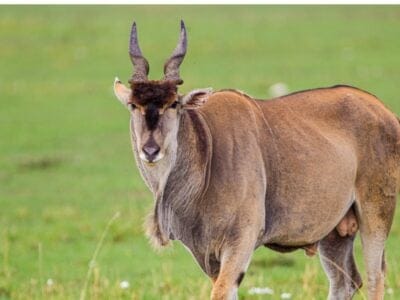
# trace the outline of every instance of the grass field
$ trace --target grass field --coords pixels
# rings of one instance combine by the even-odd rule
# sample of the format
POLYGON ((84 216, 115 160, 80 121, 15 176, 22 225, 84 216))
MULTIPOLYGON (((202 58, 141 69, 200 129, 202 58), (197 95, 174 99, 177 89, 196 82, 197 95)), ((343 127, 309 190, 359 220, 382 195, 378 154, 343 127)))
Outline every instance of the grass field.
MULTIPOLYGON (((187 24, 189 39, 188 53, 180 73, 185 81, 181 93, 198 87, 237 88, 259 98, 268 98, 268 87, 277 82, 285 82, 291 91, 343 83, 357 86, 378 95, 392 110, 400 114, 400 6, 349 6, 335 7, 295 6, 289 7, 267 6, 194 6, 178 7, 140 6, 66 7, 28 6, 22 7, 0 6, 0 299, 78 299, 84 285, 92 255, 108 222, 118 211, 121 215, 111 224, 92 270, 86 293, 86 299, 208 299, 211 285, 187 251, 178 243, 161 253, 153 251, 144 236, 142 228, 143 219, 152 208, 152 199, 135 166, 131 151, 128 127, 128 112, 114 99, 111 86, 116 75, 126 82, 132 70, 127 52, 129 29, 133 19, 137 20, 141 47, 151 65, 150 77, 161 78, 163 63, 175 46, 179 30, 179 21, 182 17, 187 24), (120 281, 129 281, 129 287, 121 289, 120 281)), ((283 255, 264 249, 257 249, 239 292, 242 299, 279 299, 282 292, 292 293, 292 299, 326 299, 328 284, 317 258, 309 258, 301 251, 283 255), (247 292, 253 287, 268 287, 274 289, 274 295, 253 296, 247 292)), ((400 216, 398 211, 387 247, 388 275, 387 279, 388 299, 400 299, 400 216)), ((360 246, 357 240, 357 259, 363 271, 360 246)))

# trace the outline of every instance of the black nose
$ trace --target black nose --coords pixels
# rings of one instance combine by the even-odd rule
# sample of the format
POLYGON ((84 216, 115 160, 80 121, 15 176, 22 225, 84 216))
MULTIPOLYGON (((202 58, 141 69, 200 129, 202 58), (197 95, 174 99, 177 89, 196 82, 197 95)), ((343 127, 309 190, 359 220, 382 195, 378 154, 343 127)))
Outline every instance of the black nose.
POLYGON ((143 147, 142 150, 146 156, 146 158, 150 161, 154 160, 154 159, 159 152, 160 152, 160 147, 153 141, 149 141, 151 142, 147 142, 143 147))

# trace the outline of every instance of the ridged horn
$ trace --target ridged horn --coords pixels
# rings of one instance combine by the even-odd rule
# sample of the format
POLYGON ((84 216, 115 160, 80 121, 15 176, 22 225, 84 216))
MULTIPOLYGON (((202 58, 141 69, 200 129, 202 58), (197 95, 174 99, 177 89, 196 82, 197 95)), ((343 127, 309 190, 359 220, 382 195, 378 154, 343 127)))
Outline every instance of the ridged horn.
POLYGON ((170 58, 165 62, 164 67, 164 80, 173 81, 177 84, 181 84, 184 82, 180 77, 179 72, 179 68, 185 56, 187 48, 187 38, 185 25, 182 19, 181 21, 181 26, 180 37, 177 45, 170 58))
POLYGON ((131 82, 139 82, 148 81, 147 76, 149 72, 149 65, 147 60, 143 56, 138 43, 136 25, 135 21, 132 26, 130 37, 130 43, 129 50, 130 58, 134 67, 134 72, 130 81, 131 82))

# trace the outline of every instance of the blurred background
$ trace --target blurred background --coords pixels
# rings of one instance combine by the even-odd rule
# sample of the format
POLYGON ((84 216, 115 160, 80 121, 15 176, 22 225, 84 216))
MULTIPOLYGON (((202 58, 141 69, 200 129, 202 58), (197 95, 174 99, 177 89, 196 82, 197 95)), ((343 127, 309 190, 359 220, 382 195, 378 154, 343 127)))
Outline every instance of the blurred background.
MULTIPOLYGON (((128 55, 128 43, 130 27, 133 20, 137 22, 140 45, 150 64, 150 79, 161 79, 163 64, 174 48, 178 39, 180 18, 185 20, 188 32, 189 46, 187 55, 181 67, 181 75, 185 82, 180 91, 184 93, 196 88, 237 88, 255 97, 266 99, 277 93, 342 84, 354 85, 378 96, 393 111, 400 115, 400 6, 19 6, 0 6, 0 299, 77 299, 83 289, 87 299, 208 299, 211 285, 191 256, 179 243, 160 253, 152 250, 144 235, 141 224, 153 205, 152 196, 141 179, 132 156, 128 126, 129 114, 113 96, 112 86, 115 75, 125 82, 130 78, 132 67, 128 55), (110 225, 88 281, 86 279, 90 261, 109 221, 118 211, 121 215, 110 225)), ((284 255, 260 248, 256 252, 239 292, 242 299, 326 299, 328 284, 317 257, 309 258, 301 251, 284 255)), ((387 299, 400 299, 400 217, 398 212, 387 245, 388 276, 386 282, 387 299)), ((357 261, 363 271, 360 246, 357 240, 357 261)))

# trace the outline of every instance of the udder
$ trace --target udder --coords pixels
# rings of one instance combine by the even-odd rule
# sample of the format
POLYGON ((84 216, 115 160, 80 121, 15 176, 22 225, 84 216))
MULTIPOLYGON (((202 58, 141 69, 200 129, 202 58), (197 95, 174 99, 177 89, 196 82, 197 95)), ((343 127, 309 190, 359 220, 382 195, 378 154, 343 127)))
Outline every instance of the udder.
POLYGON ((358 230, 358 223, 353 208, 350 208, 349 210, 344 217, 339 223, 336 227, 337 232, 338 232, 341 237, 350 236, 354 236, 358 230))

